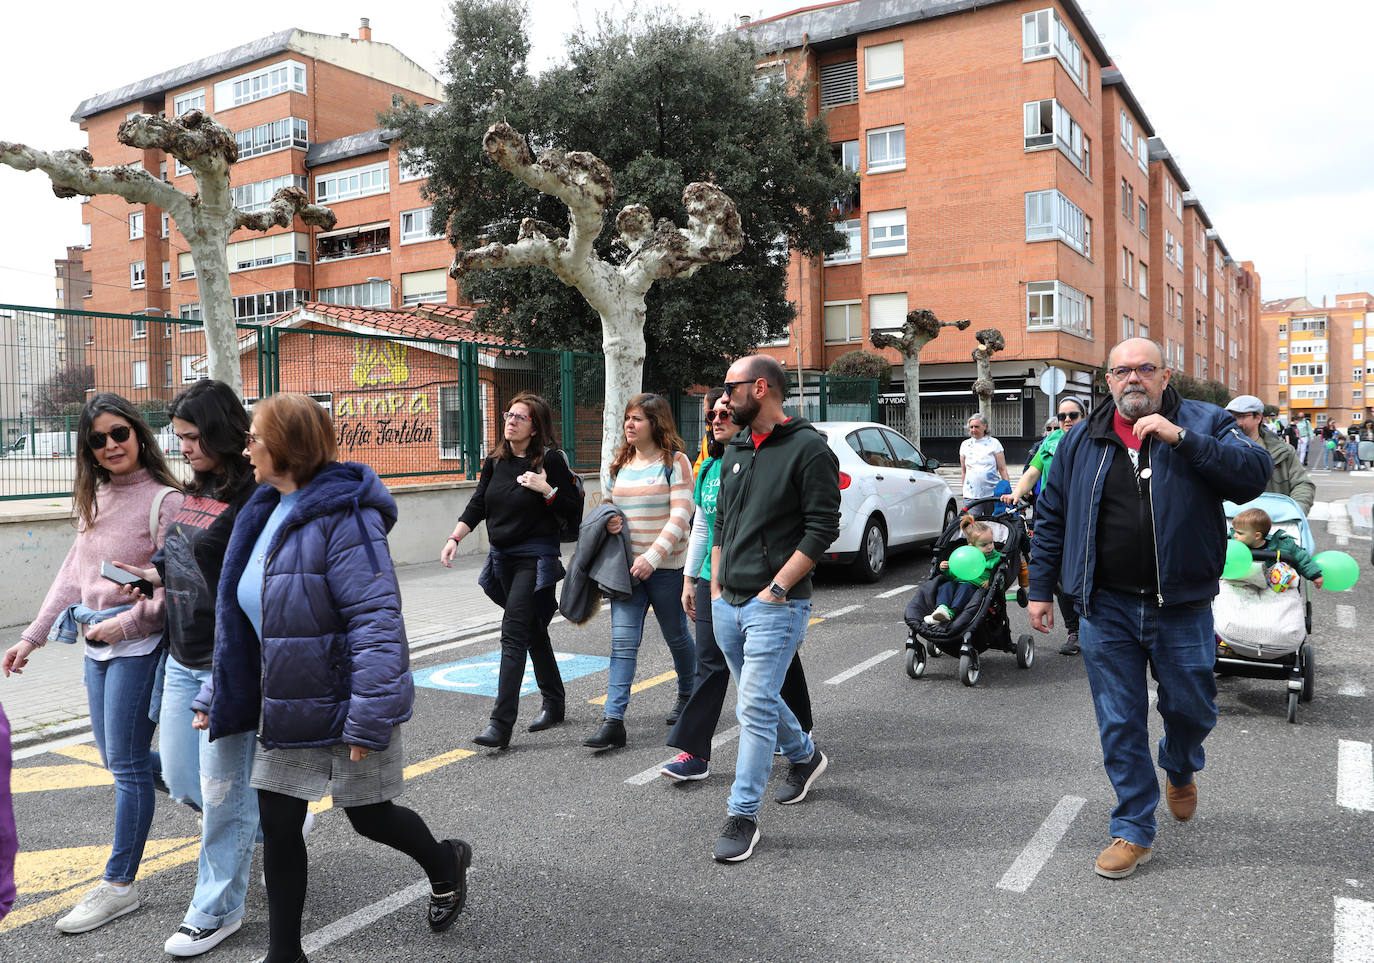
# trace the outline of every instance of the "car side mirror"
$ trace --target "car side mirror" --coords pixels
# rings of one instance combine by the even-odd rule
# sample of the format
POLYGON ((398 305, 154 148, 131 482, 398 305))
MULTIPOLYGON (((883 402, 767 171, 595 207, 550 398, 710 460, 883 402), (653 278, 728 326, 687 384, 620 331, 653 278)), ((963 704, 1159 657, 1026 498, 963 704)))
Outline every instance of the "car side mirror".
POLYGON ((937 470, 941 467, 941 463, 938 459, 932 458, 926 458, 926 470, 932 472, 937 470))

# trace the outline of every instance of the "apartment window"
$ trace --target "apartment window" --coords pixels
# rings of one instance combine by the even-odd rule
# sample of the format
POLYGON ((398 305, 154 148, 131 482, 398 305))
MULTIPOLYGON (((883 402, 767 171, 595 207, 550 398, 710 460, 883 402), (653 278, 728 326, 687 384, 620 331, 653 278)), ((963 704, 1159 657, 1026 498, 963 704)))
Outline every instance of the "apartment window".
POLYGON ((305 290, 284 290, 241 296, 233 298, 233 308, 236 323, 253 323, 269 320, 289 311, 309 299, 309 292, 305 290))
POLYGON ((390 222, 378 222, 316 234, 316 263, 372 255, 390 251, 390 222))
POLYGON ((83 223, 82 227, 83 235, 83 244, 84 248, 89 249, 92 245, 91 225, 88 223, 83 223))
POLYGON ((1174 188, 1171 180, 1166 177, 1164 181, 1163 189, 1164 193, 1164 200, 1166 208, 1172 209, 1174 188))
POLYGON ((429 175, 429 165, 422 148, 408 148, 402 154, 398 162, 398 182, 402 183, 425 178, 429 175))
POLYGON ((1086 83, 1085 66, 1081 48, 1070 32, 1067 26, 1052 8, 1023 14, 1023 63, 1055 56, 1078 85, 1082 88, 1086 83))
POLYGON ((290 148, 305 150, 309 145, 307 121, 297 118, 289 117, 240 131, 234 133, 239 151, 239 159, 243 160, 247 158, 290 148))
POLYGON ((141 289, 146 287, 146 269, 145 262, 141 260, 130 263, 130 283, 131 289, 141 289))
POLYGON ((183 383, 192 382, 209 376, 204 373, 197 373, 194 369, 195 356, 187 355, 180 356, 181 379, 183 383))
POLYGON ((307 178, 300 175, 283 175, 277 177, 232 188, 233 203, 241 212, 250 213, 267 208, 277 191, 289 187, 296 187, 303 191, 307 190, 307 178))
POLYGON ((179 158, 176 157, 174 167, 174 174, 178 177, 187 175, 191 173, 191 169, 179 158))
POLYGON ((869 296, 869 333, 882 332, 900 332, 906 320, 908 298, 905 292, 890 294, 877 294, 869 296))
POLYGON ((445 237, 443 230, 434 231, 432 227, 432 207, 400 212, 401 244, 425 241, 445 237))
POLYGON ((182 305, 179 310, 179 316, 182 321, 198 322, 203 321, 201 305, 199 302, 182 305))
POLYGON ((1181 221, 1183 217, 1183 200, 1182 193, 1176 189, 1174 195, 1174 207, 1175 213, 1180 220, 1181 221))
POLYGON ((1081 209, 1057 190, 1029 192, 1025 195, 1026 211, 1026 238, 1028 242, 1044 240, 1060 239, 1080 254, 1087 254, 1086 219, 1081 209))
POLYGON ((1120 135, 1121 141, 1128 155, 1133 153, 1135 140, 1134 125, 1132 120, 1128 115, 1125 109, 1120 110, 1120 135))
POLYGON ((445 270, 441 268, 401 275, 401 302, 404 307, 424 302, 445 303, 447 295, 447 275, 445 270))
POLYGON ((389 190, 389 161, 335 172, 317 176, 315 182, 317 203, 331 203, 384 193, 389 190))
POLYGON ((1080 291, 1062 282, 1052 280, 1027 283, 1027 327, 1031 330, 1059 330, 1086 338, 1092 338, 1091 307, 1093 301, 1080 291))
POLYGON ((144 237, 144 222, 145 216, 143 212, 135 212, 128 215, 129 233, 129 240, 140 239, 144 237))
POLYGON ((855 139, 832 144, 832 150, 835 156, 835 161, 847 170, 857 173, 861 170, 860 165, 859 140, 855 139))
POLYGON ((1128 220, 1132 220, 1136 211, 1134 190, 1132 186, 1124 177, 1121 182, 1121 208, 1123 216, 1128 220))
POLYGON ((1138 224, 1139 230, 1142 235, 1148 236, 1149 232, 1148 225, 1148 216, 1149 214, 1148 203, 1142 199, 1138 201, 1138 224))
POLYGON ((1083 134, 1081 127, 1055 99, 1027 103, 1023 104, 1024 126, 1024 146, 1026 150, 1040 149, 1054 146, 1072 160, 1080 169, 1084 169, 1083 134))
POLYGON ((1142 297, 1149 299, 1149 282, 1148 267, 1146 263, 1142 261, 1137 261, 1137 287, 1142 297))
POLYGON ((1137 135, 1136 142, 1136 158, 1138 167, 1143 172, 1148 173, 1148 146, 1146 137, 1143 135, 1137 135))
POLYGON ((905 150, 904 125, 896 126, 868 131, 867 136, 868 160, 868 172, 872 173, 905 169, 905 150))
POLYGON ((227 250, 230 271, 235 272, 284 263, 309 263, 307 234, 299 233, 288 233, 264 237, 259 237, 229 244, 227 250))
POLYGON ((174 98, 174 116, 180 116, 191 110, 196 109, 205 110, 205 94, 204 87, 196 90, 186 92, 174 98))
POLYGON ((869 236, 868 241, 869 257, 903 254, 907 252, 906 209, 873 212, 868 215, 869 227, 869 236))
POLYGON ((861 303, 857 301, 828 303, 824 307, 824 338, 827 343, 837 343, 863 340, 863 330, 861 312, 861 303))
POLYGON ((169 213, 163 212, 160 217, 160 234, 161 238, 165 239, 169 237, 170 229, 169 213))
POLYGON ((824 108, 856 103, 858 99, 857 68, 857 60, 842 62, 820 66, 820 107, 824 108))
POLYGON ((834 222, 833 226, 846 237, 846 246, 824 257, 824 263, 828 265, 852 263, 857 262, 861 257, 861 221, 856 218, 838 222, 834 222))
POLYGON ((135 317, 131 319, 131 339, 142 339, 147 337, 147 324, 146 317, 135 317))
POLYGON ((1285 369, 1278 372, 1278 384, 1283 385, 1288 385, 1288 373, 1285 369))
POLYGON ((196 275, 195 267, 192 255, 188 252, 183 252, 178 254, 178 278, 182 280, 194 278, 196 275))
POLYGON ((1091 140, 1086 134, 1082 138, 1082 163, 1081 167, 1082 171, 1090 181, 1092 177, 1091 152, 1091 140))
POLYGON ((391 306, 391 284, 386 281, 378 281, 321 289, 316 292, 317 301, 332 304, 366 308, 391 306))
POLYGON ((1216 347, 1224 352, 1226 343, 1224 330, 1220 327, 1215 328, 1215 343, 1216 347))
POLYGON ((871 91, 901 86, 904 78, 903 47, 902 40, 889 43, 865 47, 865 90, 871 91))
POLYGON ((214 101, 217 112, 289 91, 306 94, 306 71, 304 65, 294 61, 286 61, 265 67, 249 73, 214 84, 214 101))
MULTIPOLYGON (((1327 316, 1314 316, 1316 317, 1296 318, 1293 319, 1289 329, 1294 332, 1303 331, 1325 331, 1327 327, 1327 316)), ((1281 334, 1283 329, 1281 325, 1281 334)))
POLYGON ((162 287, 167 289, 170 285, 171 279, 171 262, 165 259, 162 263, 162 287))
POLYGON ((1123 247, 1122 251, 1121 268, 1121 278, 1126 287, 1132 287, 1133 285, 1135 259, 1131 251, 1127 248, 1123 247))
POLYGON ((169 387, 173 385, 173 362, 169 359, 164 360, 164 376, 163 385, 169 387))
POLYGON ((148 364, 146 360, 132 361, 132 387, 148 387, 148 364))
POLYGON ((1137 330, 1135 320, 1129 316, 1122 314, 1121 335, 1122 339, 1132 338, 1137 336, 1137 330))
POLYGON ((1084 215, 1084 222, 1083 245, 1083 255, 1091 260, 1092 254, 1092 222, 1091 218, 1084 215))

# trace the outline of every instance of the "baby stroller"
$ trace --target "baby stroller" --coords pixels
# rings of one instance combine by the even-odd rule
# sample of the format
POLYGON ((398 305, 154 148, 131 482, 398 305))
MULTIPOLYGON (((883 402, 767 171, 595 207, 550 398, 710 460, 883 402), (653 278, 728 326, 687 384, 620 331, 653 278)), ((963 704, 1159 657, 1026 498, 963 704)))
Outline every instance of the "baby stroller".
MULTIPOLYGON (((959 657, 959 680, 966 686, 976 685, 980 671, 980 655, 990 647, 1015 654, 1018 667, 1028 669, 1034 660, 1034 644, 1030 634, 1023 634, 1013 644, 1007 612, 1006 589, 1017 582, 1030 535, 1020 510, 1006 507, 995 497, 969 501, 963 512, 991 525, 996 546, 1004 556, 993 572, 986 589, 979 589, 955 618, 946 623, 928 624, 923 619, 935 609, 939 563, 947 561, 954 550, 966 544, 957 519, 941 533, 934 546, 930 574, 920 586, 905 610, 904 620, 909 629, 905 665, 908 676, 915 679, 923 676, 928 660, 943 653, 959 657)), ((1028 598, 1025 589, 1018 586, 1016 600, 1024 608, 1028 598)))
MULTIPOLYGON (((1213 608, 1218 651, 1215 668, 1217 675, 1286 680, 1288 722, 1295 723, 1299 702, 1308 702, 1313 698, 1315 669, 1312 644, 1306 640, 1311 631, 1311 607, 1308 582, 1304 579, 1281 594, 1271 590, 1264 571, 1276 561, 1275 551, 1251 550, 1256 563, 1250 576, 1241 580, 1222 580, 1213 608)), ((1303 510, 1289 497, 1274 493, 1265 493, 1241 506, 1228 501, 1223 505, 1228 520, 1247 508, 1261 508, 1269 514, 1275 530, 1284 529, 1305 551, 1314 552, 1314 541, 1303 510)))

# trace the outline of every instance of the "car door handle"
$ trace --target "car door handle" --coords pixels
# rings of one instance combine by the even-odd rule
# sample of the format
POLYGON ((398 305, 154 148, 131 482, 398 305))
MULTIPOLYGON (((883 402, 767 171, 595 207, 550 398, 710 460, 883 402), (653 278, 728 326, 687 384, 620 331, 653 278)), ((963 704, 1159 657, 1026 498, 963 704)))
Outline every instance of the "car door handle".
POLYGON ((884 476, 881 474, 877 474, 874 476, 875 480, 881 481, 884 480, 884 476))
POLYGON ((919 480, 914 476, 909 476, 908 481, 912 483, 915 483, 919 480))

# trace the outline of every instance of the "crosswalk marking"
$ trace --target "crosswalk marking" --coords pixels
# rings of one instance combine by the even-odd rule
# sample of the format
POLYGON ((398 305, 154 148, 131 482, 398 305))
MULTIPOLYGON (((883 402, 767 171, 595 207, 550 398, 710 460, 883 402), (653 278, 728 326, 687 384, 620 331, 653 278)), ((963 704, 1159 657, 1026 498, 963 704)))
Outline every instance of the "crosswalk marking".
POLYGON ((1374 958, 1374 903, 1345 897, 1335 897, 1334 920, 1333 963, 1367 963, 1374 958))
POLYGON ((886 591, 875 596, 878 599, 885 599, 904 594, 919 587, 915 584, 905 585, 886 591))
POLYGON ((825 614, 820 617, 823 619, 834 619, 858 610, 863 608, 863 604, 849 605, 825 614))
POLYGON ((1063 796, 998 883, 997 888, 1020 893, 1025 892, 1052 855, 1057 845, 1086 801, 1083 797, 1063 796))
POLYGON ((1357 621, 1357 613, 1354 606, 1346 604, 1338 604, 1336 608, 1337 610, 1337 622, 1339 627, 1348 629, 1356 627, 1357 621))
POLYGON ((840 673, 832 678, 825 680, 825 684, 837 685, 890 658, 898 653, 898 649, 892 649, 874 656, 855 666, 840 673))
POLYGON ((1340 739, 1338 751, 1337 800, 1342 807, 1367 812, 1374 811, 1374 748, 1370 743, 1340 739))
MULTIPOLYGON (((645 785, 654 781, 659 777, 662 766, 673 760, 673 756, 624 780, 626 784, 635 785, 645 785)), ((710 742, 713 749, 736 739, 740 732, 740 726, 736 725, 716 734, 710 742)))

